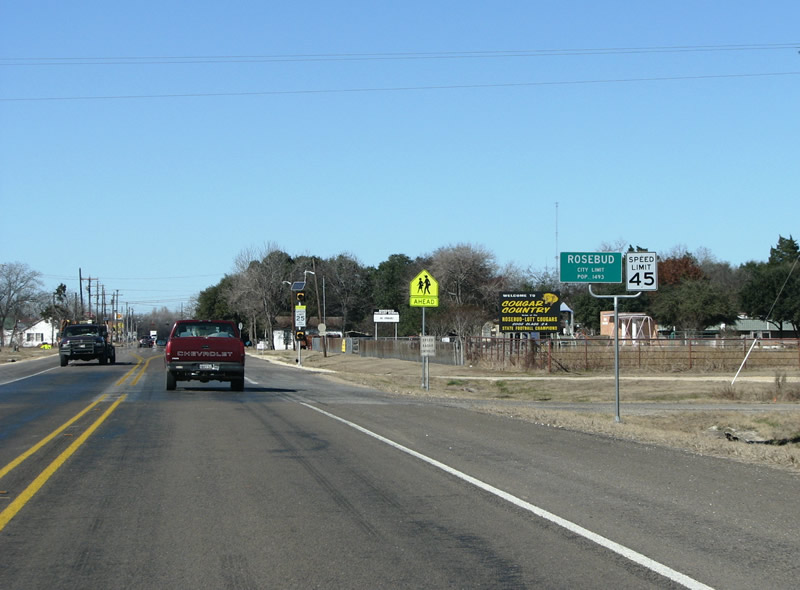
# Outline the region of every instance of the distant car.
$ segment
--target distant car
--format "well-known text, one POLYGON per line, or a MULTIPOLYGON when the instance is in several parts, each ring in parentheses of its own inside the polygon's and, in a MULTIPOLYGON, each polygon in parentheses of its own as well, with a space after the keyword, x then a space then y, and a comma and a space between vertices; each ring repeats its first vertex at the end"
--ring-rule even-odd
POLYGON ((153 340, 148 336, 144 337, 139 340, 139 347, 152 347, 153 345, 153 340))
POLYGON ((156 339, 155 345, 158 347, 162 347, 166 346, 166 339, 158 339, 157 341, 156 339))

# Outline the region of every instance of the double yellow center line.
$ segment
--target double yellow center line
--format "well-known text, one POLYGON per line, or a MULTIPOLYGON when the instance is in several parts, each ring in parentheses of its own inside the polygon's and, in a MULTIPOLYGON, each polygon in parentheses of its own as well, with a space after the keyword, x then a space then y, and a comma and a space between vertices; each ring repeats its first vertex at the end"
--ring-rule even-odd
MULTIPOLYGON (((85 431, 44 470, 0 514, 0 532, 7 524, 38 491, 47 481, 63 464, 88 438, 126 398, 128 394, 123 394, 85 431)), ((3 476, 43 446, 58 434, 89 411, 96 405, 105 399, 105 394, 98 399, 73 418, 29 450, 0 470, 0 477, 3 476)))
POLYGON ((144 362, 144 358, 135 353, 132 354, 138 359, 137 364, 128 371, 115 385, 118 386, 122 385, 132 374, 139 370, 138 374, 133 379, 130 383, 131 385, 135 385, 144 373, 151 362, 155 359, 162 359, 163 357, 159 355, 151 357, 144 362))
MULTIPOLYGON (((99 417, 54 460, 4 509, 0 513, 0 532, 48 480, 118 407, 126 398, 128 394, 122 394, 99 417)), ((104 394, 66 422, 8 464, 0 469, 0 479, 37 452, 56 437, 108 398, 107 394, 104 394)), ((152 359, 161 357, 151 357, 146 361, 141 357, 134 355, 139 359, 136 365, 117 381, 115 386, 120 386, 138 370, 138 372, 129 384, 135 385, 144 373, 152 359)))

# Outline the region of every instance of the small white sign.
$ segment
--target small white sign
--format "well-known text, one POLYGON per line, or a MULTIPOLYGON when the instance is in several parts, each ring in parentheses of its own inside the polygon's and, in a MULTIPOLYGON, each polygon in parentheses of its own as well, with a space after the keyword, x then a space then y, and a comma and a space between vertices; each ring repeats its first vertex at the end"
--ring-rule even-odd
POLYGON ((648 252, 628 252, 626 255, 626 291, 656 291, 658 288, 657 254, 648 252))
POLYGON ((387 322, 392 323, 399 323, 399 313, 395 311, 382 310, 373 314, 373 318, 375 323, 387 322))
POLYGON ((420 352, 421 356, 436 356, 435 341, 435 336, 420 336, 420 352))
POLYGON ((299 306, 295 308, 295 327, 300 328, 306 327, 306 310, 304 306, 302 308, 299 306))

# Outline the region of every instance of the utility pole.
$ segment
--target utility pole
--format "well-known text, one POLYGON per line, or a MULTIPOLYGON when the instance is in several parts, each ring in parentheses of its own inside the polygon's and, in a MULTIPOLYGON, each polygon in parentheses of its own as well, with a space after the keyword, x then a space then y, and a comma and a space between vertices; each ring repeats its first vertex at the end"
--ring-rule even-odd
MULTIPOLYGON (((312 267, 315 285, 317 307, 318 327, 320 323, 325 326, 322 312, 322 308, 320 304, 320 296, 315 265, 315 258, 312 258, 312 267)), ((323 357, 327 358, 327 334, 320 333, 320 337, 323 350, 323 357)))
POLYGON ((117 341, 119 342, 120 338, 119 337, 118 323, 119 307, 119 291, 117 288, 115 296, 115 302, 113 314, 115 330, 117 333, 117 341))
POLYGON ((92 312, 91 287, 92 287, 92 278, 88 276, 87 280, 88 284, 87 289, 88 295, 87 300, 88 298, 88 313, 91 318, 92 312))
POLYGON ((82 317, 84 308, 82 288, 82 279, 81 268, 79 268, 79 289, 78 289, 80 296, 80 317, 82 317))
POLYGON ((556 269, 556 275, 560 277, 560 260, 558 242, 558 221, 559 223, 558 212, 559 202, 555 202, 555 247, 556 269))

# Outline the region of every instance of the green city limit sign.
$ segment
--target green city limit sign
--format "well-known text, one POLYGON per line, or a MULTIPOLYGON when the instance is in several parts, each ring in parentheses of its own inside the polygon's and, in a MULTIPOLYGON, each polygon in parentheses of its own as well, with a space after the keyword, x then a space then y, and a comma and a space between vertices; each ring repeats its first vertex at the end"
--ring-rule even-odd
POLYGON ((560 282, 565 283, 622 283, 622 253, 616 252, 560 252, 560 282))

